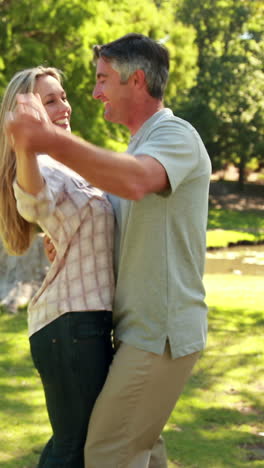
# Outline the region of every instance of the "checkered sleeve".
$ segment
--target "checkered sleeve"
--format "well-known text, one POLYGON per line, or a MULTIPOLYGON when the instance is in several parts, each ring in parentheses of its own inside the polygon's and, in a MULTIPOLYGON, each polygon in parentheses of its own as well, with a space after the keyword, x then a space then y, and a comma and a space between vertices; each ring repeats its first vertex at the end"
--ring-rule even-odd
POLYGON ((16 180, 13 185, 14 193, 17 203, 17 209, 19 213, 23 218, 29 222, 34 223, 38 223, 40 219, 42 219, 50 215, 54 211, 56 202, 48 186, 45 182, 43 187, 41 191, 35 196, 28 193, 22 189, 16 180))
POLYGON ((14 191, 17 202, 17 209, 23 218, 30 222, 38 224, 41 228, 52 240, 58 253, 64 250, 71 240, 74 233, 78 228, 82 220, 82 212, 71 198, 69 193, 60 187, 61 191, 57 193, 50 188, 47 182, 38 194, 34 196, 26 192, 19 186, 17 182, 14 182, 14 191))

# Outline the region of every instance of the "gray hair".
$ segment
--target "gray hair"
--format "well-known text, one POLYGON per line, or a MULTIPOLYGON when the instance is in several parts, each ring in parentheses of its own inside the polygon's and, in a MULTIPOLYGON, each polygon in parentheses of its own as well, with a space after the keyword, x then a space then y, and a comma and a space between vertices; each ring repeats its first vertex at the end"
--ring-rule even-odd
POLYGON ((110 62, 113 68, 120 73, 120 77, 121 83, 126 83, 129 78, 135 71, 140 69, 144 71, 149 94, 153 97, 159 99, 163 98, 164 93, 168 78, 169 68, 169 57, 168 50, 160 43, 143 35, 132 33, 124 36, 112 42, 102 45, 98 45, 94 46, 94 59, 95 63, 101 57, 110 62))

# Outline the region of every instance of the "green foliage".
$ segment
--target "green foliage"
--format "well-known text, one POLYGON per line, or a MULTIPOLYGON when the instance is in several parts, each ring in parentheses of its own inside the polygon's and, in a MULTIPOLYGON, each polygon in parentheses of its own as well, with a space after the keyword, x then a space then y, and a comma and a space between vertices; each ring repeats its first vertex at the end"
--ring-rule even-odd
POLYGON ((76 133, 100 145, 104 145, 117 150, 125 150, 129 134, 123 127, 104 122, 102 105, 91 98, 95 76, 95 70, 92 64, 92 45, 109 41, 129 32, 140 32, 165 43, 170 52, 171 60, 170 77, 165 98, 165 104, 172 107, 177 114, 192 122, 204 139, 215 169, 224 167, 231 162, 240 167, 243 179, 245 167, 253 158, 261 168, 264 145, 264 78, 263 66, 264 50, 263 32, 264 28, 264 5, 260 0, 156 0, 125 0, 121 3, 116 0, 64 0, 25 0, 21 2, 14 0, 0 0, 0 98, 7 83, 14 73, 24 68, 40 64, 56 66, 65 72, 65 86, 73 108, 72 127, 76 133))
POLYGON ((171 77, 167 93, 167 102, 171 103, 172 97, 193 85, 196 72, 195 68, 197 49, 193 47, 194 33, 192 28, 175 21, 173 9, 169 1, 158 2, 141 0, 136 1, 125 0, 121 3, 113 0, 106 3, 105 0, 94 1, 78 0, 27 0, 20 2, 13 0, 0 1, 0 96, 9 80, 17 70, 41 64, 56 66, 65 72, 65 87, 73 108, 72 127, 76 133, 98 144, 121 150, 125 148, 128 138, 128 132, 120 126, 104 123, 102 106, 92 98, 95 74, 95 69, 91 62, 93 45, 113 40, 129 32, 141 32, 155 39, 165 41, 172 55, 171 77))
POLYGON ((264 148, 264 100, 263 96, 264 88, 264 73, 263 68, 264 46, 263 36, 264 26, 264 6, 260 1, 238 0, 185 0, 180 2, 180 12, 179 16, 185 24, 192 25, 196 32, 196 43, 199 51, 197 84, 191 91, 186 104, 178 109, 183 116, 193 122, 202 135, 213 161, 214 169, 223 168, 227 164, 231 162, 240 167, 241 181, 243 182, 245 165, 253 157, 261 161, 264 148))

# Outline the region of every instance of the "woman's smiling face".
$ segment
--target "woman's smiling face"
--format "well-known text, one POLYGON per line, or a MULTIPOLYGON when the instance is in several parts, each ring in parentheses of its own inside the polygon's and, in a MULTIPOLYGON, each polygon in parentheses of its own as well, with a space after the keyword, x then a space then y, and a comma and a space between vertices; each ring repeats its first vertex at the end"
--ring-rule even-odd
POLYGON ((70 125, 70 119, 72 110, 70 105, 67 99, 66 93, 62 86, 56 78, 50 75, 43 75, 38 77, 34 88, 34 93, 38 93, 49 117, 53 124, 57 125, 69 131, 71 130, 70 125))

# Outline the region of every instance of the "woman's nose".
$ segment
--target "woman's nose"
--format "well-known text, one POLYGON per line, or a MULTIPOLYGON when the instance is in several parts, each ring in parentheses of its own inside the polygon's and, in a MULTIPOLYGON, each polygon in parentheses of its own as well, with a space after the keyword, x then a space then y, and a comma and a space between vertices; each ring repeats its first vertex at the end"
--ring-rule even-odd
POLYGON ((71 107, 68 101, 61 101, 61 105, 64 111, 68 113, 71 113, 71 107))

